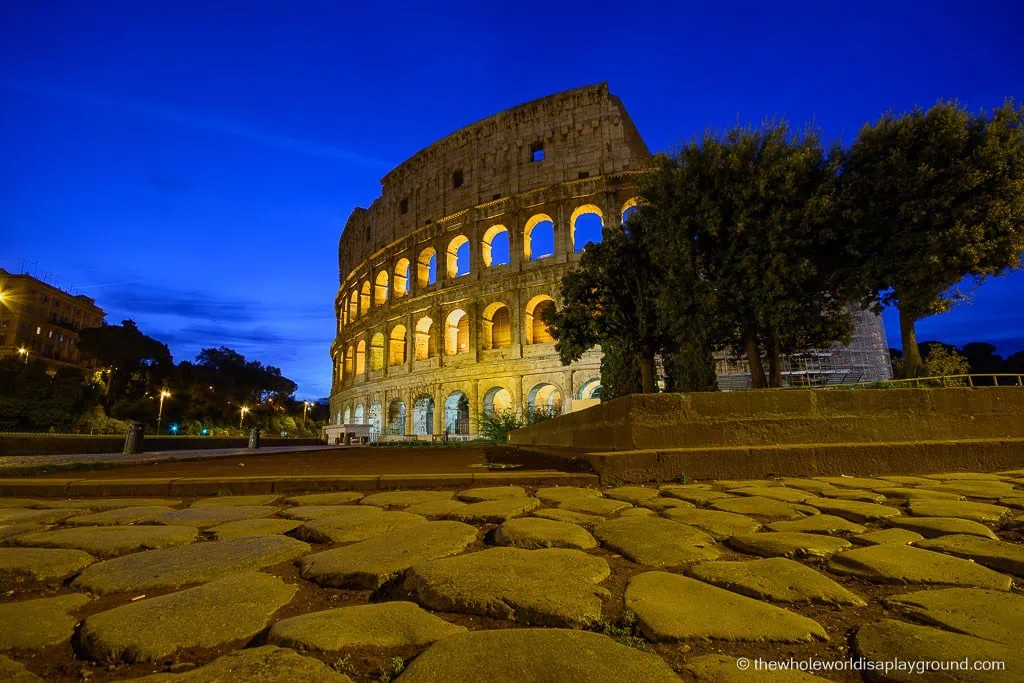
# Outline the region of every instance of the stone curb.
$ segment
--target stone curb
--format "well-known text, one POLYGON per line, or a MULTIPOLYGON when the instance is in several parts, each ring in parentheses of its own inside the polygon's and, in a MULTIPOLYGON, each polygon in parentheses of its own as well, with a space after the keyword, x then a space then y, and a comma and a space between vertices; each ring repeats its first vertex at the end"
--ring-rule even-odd
POLYGON ((0 478, 0 497, 43 497, 174 496, 179 497, 340 491, 349 490, 386 490, 400 488, 469 487, 473 485, 596 486, 599 482, 596 474, 549 471, 512 473, 498 472, 472 473, 389 475, 329 475, 325 476, 197 478, 89 480, 48 478, 0 478))

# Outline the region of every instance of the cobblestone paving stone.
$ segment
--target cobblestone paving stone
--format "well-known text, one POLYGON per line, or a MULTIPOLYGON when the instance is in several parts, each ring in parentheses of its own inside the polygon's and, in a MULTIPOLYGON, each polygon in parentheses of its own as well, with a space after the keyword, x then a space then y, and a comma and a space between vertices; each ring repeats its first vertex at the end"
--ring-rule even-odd
MULTIPOLYGON (((0 498, 0 680, 105 682, 130 679, 191 683, 218 680, 379 682, 383 680, 736 681, 859 681, 861 672, 741 671, 739 658, 840 660, 861 655, 880 660, 1005 660, 1004 671, 949 674, 944 680, 1024 680, 1019 634, 1024 630, 1024 545, 1024 469, 995 474, 981 472, 710 481, 595 488, 508 486, 444 487, 432 490, 266 494, 196 498, 0 498), (166 535, 177 547, 146 551, 166 535), (25 547, 29 543, 67 546, 60 548, 25 547)), ((921 675, 891 672, 876 679, 921 681, 921 675)))

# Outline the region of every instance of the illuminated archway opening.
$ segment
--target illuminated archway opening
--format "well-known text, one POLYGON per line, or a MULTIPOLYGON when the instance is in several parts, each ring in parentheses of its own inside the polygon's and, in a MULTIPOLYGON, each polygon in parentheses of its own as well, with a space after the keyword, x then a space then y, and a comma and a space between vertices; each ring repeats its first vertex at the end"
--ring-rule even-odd
POLYGON ((436 348, 431 336, 432 319, 428 317, 423 317, 418 320, 415 327, 414 341, 415 345, 415 360, 425 360, 436 355, 436 348))
POLYGON ((349 301, 349 309, 348 321, 351 322, 357 320, 359 313, 359 296, 357 290, 352 290, 349 301))
POLYGON ((546 383, 542 383, 535 386, 528 394, 528 405, 531 412, 536 413, 544 413, 554 416, 561 412, 563 400, 561 389, 554 384, 546 383))
POLYGON ((345 407, 343 415, 343 424, 352 424, 351 419, 352 415, 350 407, 345 407))
POLYGON ((600 243, 602 239, 603 214, 598 206, 591 204, 586 204, 575 209, 571 217, 570 224, 571 237, 575 253, 582 251, 589 242, 600 243))
POLYGON ((543 321, 542 314, 548 310, 554 310, 554 303, 550 295, 543 294, 533 297, 527 304, 525 311, 524 330, 527 344, 549 343, 554 341, 547 326, 543 321))
POLYGON ((375 400, 370 405, 368 420, 368 423, 371 428, 371 432, 379 434, 382 430, 383 423, 382 406, 379 401, 375 400))
POLYGON ((376 277, 374 289, 374 305, 379 306, 385 304, 388 298, 388 275, 387 271, 380 271, 376 277))
POLYGON ((469 400, 465 393, 461 391, 454 391, 446 398, 445 403, 444 428, 447 434, 468 435, 470 431, 469 408, 469 400))
POLYGON ((405 434, 406 405, 401 400, 395 399, 389 404, 387 420, 387 433, 391 434, 400 435, 405 434))
POLYGON ((389 342, 389 355, 388 366, 400 366, 406 362, 406 339, 407 329, 402 325, 396 325, 391 332, 389 342))
POLYGON ((345 357, 344 368, 344 376, 351 377, 354 373, 354 366, 355 352, 354 347, 350 345, 347 349, 345 357))
POLYGON ((496 225, 489 228, 484 234, 481 245, 482 253, 482 260, 485 267, 507 265, 510 260, 510 246, 508 230, 502 225, 496 225))
POLYGON ((509 309, 504 303, 496 302, 489 305, 484 311, 481 323, 481 345, 483 350, 487 350, 507 348, 511 347, 511 318, 509 309))
POLYGON ((637 211, 641 203, 640 197, 634 197, 627 200, 623 205, 621 209, 621 215, 622 223, 625 225, 628 221, 637 211))
POLYGON ((360 315, 364 315, 369 311, 371 300, 371 286, 369 280, 364 280, 361 287, 360 304, 360 315))
POLYGON ((511 408, 513 403, 513 398, 511 393, 507 388, 499 386, 492 388, 485 393, 483 404, 484 413, 499 414, 511 408))
POLYGON ((403 297, 407 295, 410 282, 410 261, 406 258, 402 258, 396 263, 393 285, 393 297, 398 298, 403 297))
POLYGON ((381 333, 377 333, 371 338, 370 351, 370 369, 375 371, 384 369, 384 335, 381 333))
POLYGON ((445 327, 445 356, 451 356, 469 352, 469 315, 461 309, 454 309, 447 317, 445 327))
POLYGON ((600 398, 602 387, 600 383, 600 379, 595 378, 588 381, 581 386, 577 393, 577 399, 582 400, 600 398))
POLYGON ((554 255, 554 226, 553 221, 547 214, 536 214, 527 221, 524 231, 524 256, 527 261, 536 260, 554 255))
POLYGON ((355 369, 356 375, 364 375, 366 368, 366 345, 365 340, 360 340, 357 345, 356 350, 356 358, 355 369))
POLYGON ((413 414, 413 432, 417 435, 429 434, 433 433, 433 424, 434 402, 433 398, 428 396, 421 396, 414 401, 413 414))
POLYGON ((421 252, 417 260, 417 286, 423 288, 436 283, 436 252, 432 247, 428 247, 421 252))
POLYGON ((451 279, 469 274, 470 270, 470 247, 468 238, 463 235, 458 235, 450 241, 446 251, 447 277, 451 279))
POLYGON ((360 403, 355 406, 353 414, 353 424, 364 424, 365 412, 364 405, 360 403))

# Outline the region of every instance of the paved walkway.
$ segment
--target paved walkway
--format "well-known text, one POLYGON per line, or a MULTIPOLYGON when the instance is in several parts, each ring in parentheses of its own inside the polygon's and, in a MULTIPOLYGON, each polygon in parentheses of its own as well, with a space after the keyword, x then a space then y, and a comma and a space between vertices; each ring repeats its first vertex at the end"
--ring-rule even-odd
POLYGON ((126 456, 121 453, 93 454, 37 455, 25 455, 0 457, 0 475, 5 470, 16 470, 26 468, 51 466, 58 467, 80 464, 117 464, 121 465, 142 464, 171 460, 216 458, 260 454, 307 452, 321 450, 335 450, 349 447, 318 445, 316 446, 282 446, 261 448, 255 451, 244 448, 181 450, 145 452, 141 454, 126 456))
MULTIPOLYGON (((964 662, 975 669, 948 677, 954 680, 1024 680, 1024 656, 1015 641, 1024 629, 1024 597, 1015 586, 1024 576, 1024 471, 915 476, 786 478, 617 487, 474 485, 419 489, 178 497, 53 499, 0 497, 0 679, 103 682, 169 671, 182 681, 225 679, 360 681, 617 681, 740 680, 776 660, 843 666, 851 657, 880 662, 964 662)), ((815 671, 823 679, 859 681, 862 669, 815 671)), ((884 680, 920 680, 920 675, 890 670, 884 680)))

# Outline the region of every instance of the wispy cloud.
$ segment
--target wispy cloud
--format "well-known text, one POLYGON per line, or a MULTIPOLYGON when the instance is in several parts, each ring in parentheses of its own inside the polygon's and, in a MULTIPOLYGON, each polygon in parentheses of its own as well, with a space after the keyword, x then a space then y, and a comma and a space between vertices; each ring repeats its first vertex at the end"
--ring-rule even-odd
POLYGON ((286 312, 289 319, 306 320, 320 318, 333 321, 333 315, 329 304, 318 305, 292 303, 285 312, 280 307, 240 298, 228 297, 198 290, 177 289, 147 284, 138 284, 132 287, 113 290, 103 295, 103 307, 109 310, 144 316, 158 315, 225 323, 245 323, 258 322, 286 312))
POLYGON ((22 83, 0 82, 0 87, 24 93, 29 93, 61 100, 100 107, 110 107, 130 111, 165 121, 237 137, 273 147, 307 155, 332 157, 367 166, 389 170, 394 167, 393 163, 334 146, 284 135, 263 132, 233 122, 200 116, 167 108, 100 94, 39 85, 30 85, 22 83))

